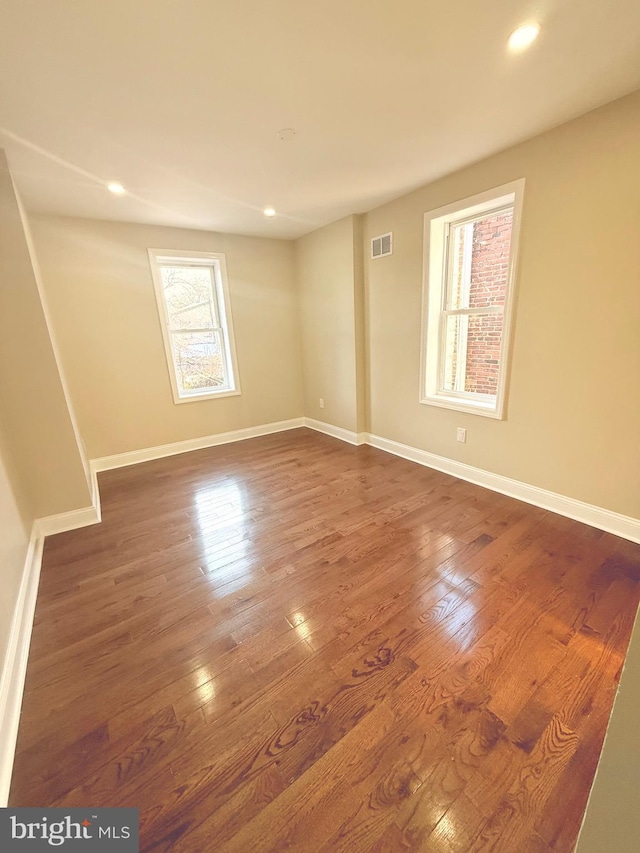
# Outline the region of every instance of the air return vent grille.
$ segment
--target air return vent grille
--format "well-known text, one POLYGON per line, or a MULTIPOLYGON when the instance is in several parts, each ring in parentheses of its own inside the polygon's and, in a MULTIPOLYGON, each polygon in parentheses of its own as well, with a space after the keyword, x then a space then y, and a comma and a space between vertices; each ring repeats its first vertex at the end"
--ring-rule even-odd
POLYGON ((378 236, 371 240, 371 257, 374 259, 392 254, 393 248, 393 243, 392 232, 378 236))

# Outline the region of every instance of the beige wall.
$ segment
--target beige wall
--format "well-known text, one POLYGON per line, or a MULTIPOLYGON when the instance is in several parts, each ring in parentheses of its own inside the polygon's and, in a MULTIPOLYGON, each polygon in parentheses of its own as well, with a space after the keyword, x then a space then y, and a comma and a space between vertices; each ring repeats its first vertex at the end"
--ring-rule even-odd
POLYGON ((0 152, 0 416, 3 434, 10 447, 15 471, 14 482, 19 484, 23 514, 30 519, 90 506, 90 494, 82 456, 57 363, 38 284, 38 275, 30 249, 28 230, 3 152, 0 152))
POLYGON ((349 216, 296 240, 296 266, 299 291, 305 414, 309 417, 352 431, 364 430, 362 383, 363 360, 362 273, 359 257, 361 238, 359 217, 349 216), (319 399, 324 399, 324 409, 320 408, 319 399))
POLYGON ((92 503, 82 455, 61 377, 41 295, 36 264, 25 218, 11 178, 4 152, 0 150, 0 668, 0 676, 5 677, 4 661, 33 523, 36 518, 86 507, 92 503))
POLYGON ((49 217, 32 217, 31 222, 44 284, 82 434, 91 458, 119 453, 299 417, 303 414, 297 297, 295 289, 293 243, 163 227, 49 217), (227 266, 242 395, 218 399, 174 404, 172 396, 147 252, 148 248, 226 253, 227 266))
POLYGON ((638 156, 640 133, 640 93, 636 93, 376 209, 366 216, 364 247, 374 234, 394 232, 394 255, 365 263, 368 306, 371 431, 376 434, 633 517, 640 517, 640 495, 638 439, 640 435, 640 253, 637 248, 640 231, 640 172, 638 156), (419 388, 423 213, 521 177, 526 178, 512 367, 507 417, 503 422, 419 404, 419 388), (468 429, 466 446, 454 440, 458 425, 468 429))

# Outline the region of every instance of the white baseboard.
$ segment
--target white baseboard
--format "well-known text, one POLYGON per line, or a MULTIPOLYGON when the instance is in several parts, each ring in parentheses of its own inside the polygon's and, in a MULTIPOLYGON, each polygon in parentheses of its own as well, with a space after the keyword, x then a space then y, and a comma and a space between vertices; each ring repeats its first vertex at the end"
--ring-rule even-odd
POLYGON ((640 544, 640 520, 623 515, 518 481, 477 468, 400 443, 374 435, 369 435, 367 443, 377 448, 425 466, 548 510, 640 544))
POLYGON ((95 524, 101 521, 99 502, 97 507, 92 506, 54 515, 36 519, 34 523, 40 535, 45 537, 95 524))
POLYGON ((97 480, 98 472, 131 465, 195 450, 235 442, 301 427, 307 427, 356 446, 367 444, 395 455, 573 519, 636 542, 640 543, 640 519, 627 516, 559 494, 385 438, 364 432, 359 433, 306 417, 237 430, 95 459, 91 461, 92 506, 35 520, 40 536, 46 536, 98 523, 101 519, 100 497, 97 480))
POLYGON ((354 445, 361 445, 367 443, 367 433, 357 433, 328 423, 305 417, 304 419, 304 426, 314 430, 339 439, 354 445))
POLYGON ((8 801, 19 723, 37 595, 41 567, 44 537, 35 523, 29 544, 16 604, 3 668, 0 677, 0 807, 6 807, 8 801))
POLYGON ((105 471, 166 457, 196 450, 239 441, 305 426, 303 417, 222 433, 197 438, 94 459, 91 463, 92 469, 96 472, 105 471))

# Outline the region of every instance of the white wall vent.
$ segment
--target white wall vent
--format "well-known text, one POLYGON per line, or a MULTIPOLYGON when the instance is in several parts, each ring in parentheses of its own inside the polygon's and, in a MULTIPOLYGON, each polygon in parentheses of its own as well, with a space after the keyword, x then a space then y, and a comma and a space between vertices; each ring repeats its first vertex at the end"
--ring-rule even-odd
POLYGON ((392 232, 390 232, 376 237, 371 240, 371 256, 373 259, 392 254, 393 248, 393 241, 392 232))

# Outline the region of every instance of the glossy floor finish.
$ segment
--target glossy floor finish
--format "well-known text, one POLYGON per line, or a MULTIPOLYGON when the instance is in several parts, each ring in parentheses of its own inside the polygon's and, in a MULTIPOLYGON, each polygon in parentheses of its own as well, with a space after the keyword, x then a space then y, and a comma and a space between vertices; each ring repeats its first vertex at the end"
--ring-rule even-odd
POLYGON ((11 799, 13 806, 139 806, 143 851, 193 853, 278 851, 500 851, 572 851, 592 780, 639 598, 640 546, 364 446, 359 448, 301 429, 100 474, 104 524, 47 539, 11 799))

